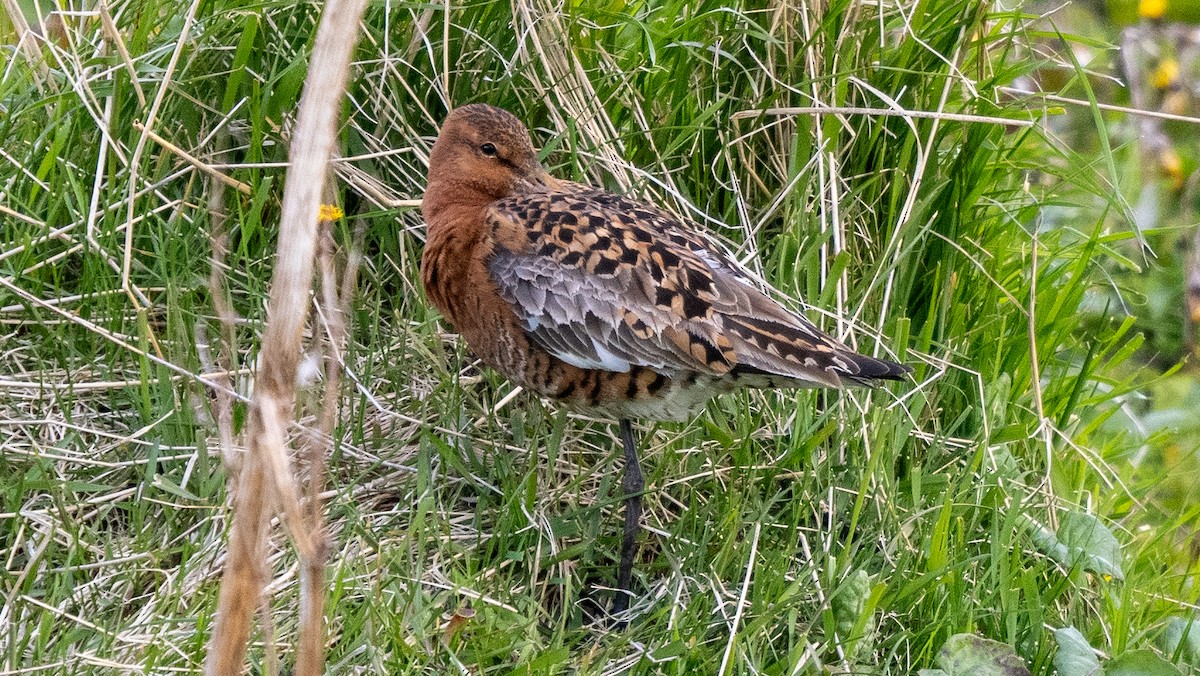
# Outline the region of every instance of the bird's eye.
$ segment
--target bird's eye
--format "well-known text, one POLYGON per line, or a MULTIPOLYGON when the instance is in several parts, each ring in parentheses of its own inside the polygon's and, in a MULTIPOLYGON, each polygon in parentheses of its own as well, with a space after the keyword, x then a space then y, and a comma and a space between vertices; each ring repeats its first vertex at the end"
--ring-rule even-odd
POLYGON ((480 151, 486 156, 491 157, 495 157, 497 154, 497 149, 494 144, 490 143, 483 143, 480 147, 480 151))

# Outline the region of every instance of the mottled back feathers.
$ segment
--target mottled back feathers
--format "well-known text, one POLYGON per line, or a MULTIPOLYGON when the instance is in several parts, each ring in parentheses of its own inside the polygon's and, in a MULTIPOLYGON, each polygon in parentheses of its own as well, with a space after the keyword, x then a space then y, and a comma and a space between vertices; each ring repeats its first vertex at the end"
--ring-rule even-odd
POLYGON ((705 238, 665 212, 618 195, 566 182, 560 185, 511 195, 492 204, 486 215, 496 241, 516 244, 497 247, 488 266, 504 300, 511 305, 534 342, 564 361, 586 368, 625 371, 638 364, 672 375, 690 371, 714 376, 743 375, 767 376, 773 386, 840 385, 843 377, 852 381, 900 375, 883 362, 854 353, 760 291, 743 272, 705 238), (524 243, 510 233, 515 231, 524 235, 524 243))
MULTIPOLYGON (((539 167, 526 131, 514 139, 514 118, 502 110, 476 104, 458 109, 447 120, 431 158, 430 178, 424 211, 431 230, 422 268, 447 259, 446 252, 428 251, 448 240, 475 242, 454 255, 476 260, 491 289, 457 289, 455 293, 479 293, 481 302, 497 297, 512 317, 490 328, 496 332, 519 332, 525 355, 484 359, 508 377, 545 395, 622 414, 674 417, 702 403, 708 396, 739 387, 835 387, 903 377, 909 367, 855 353, 761 291, 753 280, 705 237, 675 217, 651 205, 591 187, 552 178, 539 167), (596 381, 623 378, 624 393, 596 385, 595 391, 623 401, 579 401, 568 381, 585 376, 596 381), (533 368, 558 369, 560 374, 530 373, 533 368), (678 398, 677 407, 653 401, 669 397, 678 398), (654 392, 634 385, 658 381, 654 392), (481 181, 466 175, 474 164, 481 181)), ((488 339, 474 317, 454 316, 443 307, 449 321, 462 331, 477 353, 496 355, 496 350, 474 344, 488 339)), ((431 298, 447 298, 444 289, 429 293, 431 298)))

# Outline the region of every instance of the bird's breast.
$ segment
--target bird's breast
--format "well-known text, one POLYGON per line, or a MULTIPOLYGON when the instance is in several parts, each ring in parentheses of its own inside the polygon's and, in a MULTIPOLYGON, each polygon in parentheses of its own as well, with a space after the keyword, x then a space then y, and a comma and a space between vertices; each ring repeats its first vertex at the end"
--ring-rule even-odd
POLYGON ((483 221, 483 213, 481 209, 451 209, 440 212, 428 221, 428 235, 421 263, 422 281, 428 299, 465 340, 472 351, 489 365, 508 376, 524 367, 524 356, 527 350, 524 332, 511 308, 501 297, 486 267, 486 261, 495 246, 483 221))

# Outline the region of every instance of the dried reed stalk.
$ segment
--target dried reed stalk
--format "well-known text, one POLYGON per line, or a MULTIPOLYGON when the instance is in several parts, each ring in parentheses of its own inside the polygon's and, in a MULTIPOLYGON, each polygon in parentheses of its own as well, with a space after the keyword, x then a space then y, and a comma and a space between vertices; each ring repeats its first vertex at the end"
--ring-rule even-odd
MULTIPOLYGON (((318 217, 325 176, 336 138, 337 118, 365 0, 330 0, 322 14, 293 134, 281 213, 281 226, 261 354, 262 362, 251 403, 248 424, 249 446, 235 494, 228 555, 222 579, 218 611, 204 670, 211 676, 242 673, 251 620, 266 580, 265 557, 267 529, 273 505, 280 508, 307 570, 315 559, 323 562, 323 528, 304 530, 307 520, 301 517, 287 445, 286 427, 293 418, 296 379, 317 246, 318 217)), ((310 641, 315 633, 318 645, 301 647, 295 673, 304 676, 322 673, 324 645, 321 617, 312 618, 306 611, 302 633, 310 641)), ((311 611, 313 604, 302 599, 302 605, 311 611)))
MULTIPOLYGON (((212 388, 214 419, 218 432, 222 461, 232 477, 236 476, 240 463, 240 455, 234 453, 233 397, 236 390, 233 373, 233 366, 237 352, 236 325, 239 318, 230 301, 226 273, 228 268, 229 240, 228 218, 225 207, 225 192, 228 184, 210 175, 208 204, 211 248, 208 287, 211 303, 219 321, 221 349, 212 357, 206 359, 210 342, 207 335, 199 335, 205 330, 202 321, 196 324, 198 348, 206 367, 206 376, 219 386, 212 388)), ((219 145, 224 146, 228 136, 222 135, 219 145)))
POLYGON ((303 456, 307 461, 305 528, 312 536, 317 546, 307 555, 301 555, 300 580, 300 633, 297 660, 297 674, 321 674, 324 661, 324 627, 325 571, 327 555, 323 503, 320 496, 324 490, 327 450, 331 445, 333 429, 336 423, 342 376, 342 363, 347 333, 348 304, 357 284, 357 271, 362 258, 362 242, 365 237, 365 226, 361 221, 356 227, 354 241, 339 285, 336 272, 335 247, 332 229, 334 220, 323 220, 318 237, 318 255, 321 323, 325 326, 324 340, 325 389, 317 427, 308 431, 303 440, 303 456))

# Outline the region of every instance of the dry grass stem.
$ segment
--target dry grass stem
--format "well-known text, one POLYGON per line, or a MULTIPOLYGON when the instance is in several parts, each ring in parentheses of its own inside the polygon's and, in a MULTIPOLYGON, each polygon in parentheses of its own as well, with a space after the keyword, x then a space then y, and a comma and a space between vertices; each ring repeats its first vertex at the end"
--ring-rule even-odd
POLYGON ((361 248, 366 226, 360 222, 356 227, 355 236, 341 284, 337 278, 334 256, 333 222, 322 222, 318 237, 319 286, 321 297, 321 319, 324 326, 324 344, 325 386, 317 429, 308 431, 304 438, 304 454, 307 460, 308 478, 306 496, 305 528, 316 545, 311 553, 302 557, 300 574, 301 614, 298 662, 308 665, 322 665, 324 660, 324 632, 325 570, 328 553, 322 494, 324 489, 327 451, 332 451, 332 433, 336 422, 341 388, 343 358, 347 336, 348 305, 356 285, 357 269, 362 259, 361 248))
MULTIPOLYGON (((226 569, 222 581, 217 618, 205 668, 208 674, 230 674, 242 671, 251 619, 265 582, 264 552, 269 500, 263 495, 271 487, 293 529, 303 524, 286 446, 286 428, 294 409, 296 376, 308 306, 317 243, 318 213, 329 160, 333 154, 338 115, 365 0, 333 0, 324 8, 292 137, 288 172, 282 204, 281 224, 262 351, 262 364, 249 412, 249 448, 237 489, 226 569)), ((316 644, 299 648, 296 674, 311 676, 323 672, 324 642, 320 625, 324 618, 302 617, 301 622, 317 622, 317 629, 302 627, 302 635, 320 637, 316 644)), ((324 547, 313 542, 314 534, 323 540, 323 533, 292 533, 303 558, 314 558, 324 547)))
POLYGON ((133 62, 127 47, 114 22, 106 2, 102 1, 98 5, 98 11, 105 34, 116 46, 122 62, 128 73, 140 106, 144 108, 148 103, 138 75, 137 69, 133 62))
POLYGON ((122 288, 127 292, 134 307, 140 309, 150 304, 131 279, 131 269, 133 257, 134 228, 138 186, 141 182, 139 167, 148 137, 147 131, 154 126, 170 86, 183 51, 183 47, 191 33, 191 29, 201 0, 193 0, 185 13, 180 32, 156 95, 147 115, 143 132, 139 137, 129 164, 130 174, 126 199, 126 224, 121 271, 122 288))
POLYGON ((40 90, 44 89, 46 80, 49 74, 49 69, 39 48, 37 41, 45 38, 34 32, 28 22, 23 9, 17 0, 3 0, 3 5, 12 28, 18 39, 18 46, 28 62, 33 66, 32 72, 36 86, 40 90))
POLYGON ((76 324, 131 353, 142 357, 179 375, 210 387, 221 387, 220 383, 215 383, 202 376, 177 365, 151 352, 145 351, 134 345, 126 338, 77 315, 62 309, 28 292, 4 277, 0 277, 0 285, 18 297, 35 306, 44 308, 72 323, 76 324))
POLYGON ((189 164, 217 180, 247 196, 252 195, 252 190, 249 185, 232 178, 203 162, 159 135, 139 122, 133 122, 134 128, 145 133, 151 139, 189 164))
MULTIPOLYGON (((210 257, 210 272, 208 280, 209 297, 220 325, 220 346, 214 358, 209 358, 205 370, 207 376, 215 380, 219 378, 224 387, 212 389, 214 415, 222 456, 231 479, 237 476, 241 456, 234 453, 233 402, 234 382, 232 376, 234 357, 237 353, 236 328, 238 317, 229 300, 226 274, 229 249, 229 235, 225 202, 225 183, 212 175, 209 185, 210 257), (222 372, 225 376, 218 376, 215 372, 222 372)), ((206 356, 208 342, 198 335, 197 346, 202 359, 206 356)), ((204 332, 205 323, 197 321, 197 332, 204 332)))
POLYGON ((999 89, 1008 94, 1020 96, 1036 97, 1050 102, 1059 103, 1087 108, 1094 107, 1100 110, 1123 113, 1135 116, 1155 118, 1163 120, 1181 122, 1191 124, 1200 124, 1200 117, 1183 115, 1161 111, 1145 109, 1134 106, 1124 106, 1100 102, 1091 102, 1086 100, 1041 92, 1028 91, 1014 87, 1000 87, 999 89))
POLYGON ((899 108, 888 108, 812 106, 810 107, 785 107, 738 111, 732 115, 732 119, 744 119, 762 116, 784 116, 826 114, 841 115, 858 115, 888 117, 898 117, 995 124, 1017 127, 1033 127, 1036 121, 988 116, 931 111, 910 110, 899 108))

